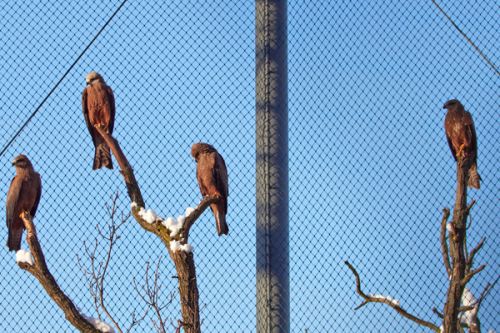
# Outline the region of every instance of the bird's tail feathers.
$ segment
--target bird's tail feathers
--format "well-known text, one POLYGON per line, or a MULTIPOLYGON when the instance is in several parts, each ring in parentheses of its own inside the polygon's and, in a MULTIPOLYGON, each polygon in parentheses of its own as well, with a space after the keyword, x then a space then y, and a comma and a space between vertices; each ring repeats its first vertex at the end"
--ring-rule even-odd
POLYGON ((9 251, 16 251, 20 250, 21 246, 21 242, 22 238, 23 230, 22 228, 17 229, 11 228, 10 230, 9 228, 7 244, 9 251))
POLYGON ((94 159, 93 166, 93 170, 99 169, 103 167, 105 167, 109 169, 113 169, 113 165, 112 162, 110 149, 107 144, 103 142, 104 143, 100 143, 96 146, 94 159))
POLYGON ((226 222, 226 217, 224 213, 223 213, 219 210, 216 211, 214 211, 216 222, 217 231, 219 236, 224 235, 222 234, 227 235, 229 231, 228 228, 228 226, 226 222))
POLYGON ((478 164, 474 163, 470 166, 469 173, 468 186, 476 189, 480 189, 480 182, 481 178, 477 170, 477 165, 478 164))

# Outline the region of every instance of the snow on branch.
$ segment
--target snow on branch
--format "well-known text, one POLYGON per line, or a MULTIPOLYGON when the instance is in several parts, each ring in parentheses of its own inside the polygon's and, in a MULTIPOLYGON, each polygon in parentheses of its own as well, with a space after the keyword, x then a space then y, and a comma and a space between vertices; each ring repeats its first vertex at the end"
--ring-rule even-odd
POLYGON ((21 249, 16 252, 16 263, 24 263, 29 265, 32 266, 34 265, 34 259, 30 252, 23 249, 21 249))
POLYGON ((162 240, 176 268, 178 279, 178 286, 181 300, 182 324, 176 328, 183 327, 186 333, 201 333, 201 322, 199 314, 199 296, 192 247, 188 243, 190 229, 194 223, 207 208, 210 204, 221 200, 219 196, 205 196, 196 208, 188 208, 185 214, 176 219, 171 218, 165 219, 160 218, 152 209, 146 210, 144 201, 138 184, 133 172, 132 168, 120 147, 118 141, 101 128, 95 127, 109 146, 121 169, 120 171, 123 176, 131 202, 131 210, 133 216, 142 228, 156 235, 162 240))
POLYGON ((32 274, 40 283, 47 293, 65 314, 67 320, 75 327, 81 331, 86 332, 98 333, 113 332, 102 330, 98 327, 79 311, 72 301, 60 288, 55 279, 48 269, 42 249, 38 239, 35 227, 31 217, 27 212, 23 212, 21 215, 26 231, 26 239, 29 246, 30 250, 16 254, 16 260, 20 268, 32 274))
POLYGON ((424 326, 431 329, 435 332, 440 332, 440 328, 432 323, 419 318, 409 313, 400 306, 400 302, 388 296, 379 295, 375 294, 367 294, 362 291, 361 286, 361 282, 360 277, 358 273, 354 267, 348 262, 350 261, 345 261, 345 263, 351 271, 355 277, 356 285, 356 291, 364 300, 360 305, 355 308, 355 310, 360 308, 369 303, 383 303, 391 307, 397 312, 404 317, 413 321, 420 325, 424 326))

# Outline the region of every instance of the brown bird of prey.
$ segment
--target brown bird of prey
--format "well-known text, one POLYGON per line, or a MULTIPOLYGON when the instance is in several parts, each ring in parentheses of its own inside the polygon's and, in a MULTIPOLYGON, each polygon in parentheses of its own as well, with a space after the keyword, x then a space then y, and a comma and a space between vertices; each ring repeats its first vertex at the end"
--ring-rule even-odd
POLYGON ((20 216, 21 213, 28 212, 32 218, 35 216, 41 194, 41 179, 39 174, 35 172, 30 161, 26 156, 21 154, 15 158, 12 162, 16 169, 16 175, 13 179, 7 194, 6 209, 6 219, 8 231, 8 238, 7 245, 10 251, 16 251, 20 249, 21 240, 24 228, 24 224, 20 216))
POLYGON ((94 127, 100 127, 111 135, 113 131, 115 115, 115 102, 113 92, 111 88, 107 86, 101 75, 92 70, 86 77, 86 81, 87 85, 82 94, 82 105, 83 113, 87 127, 91 135, 95 148, 95 154, 93 164, 93 171, 102 167, 113 169, 110 150, 104 139, 94 127))
POLYGON ((212 211, 215 217, 217 230, 219 236, 223 234, 228 234, 228 227, 226 221, 228 190, 228 175, 224 159, 217 151, 214 147, 208 144, 199 142, 192 145, 191 154, 197 162, 196 176, 200 191, 203 196, 219 196, 220 198, 217 202, 210 205, 212 211))
POLYGON ((447 112, 444 124, 447 140, 455 161, 459 158, 467 158, 471 161, 471 165, 469 169, 469 175, 468 186, 473 188, 480 189, 480 177, 477 170, 477 142, 476 133, 473 120, 471 114, 465 110, 463 105, 457 99, 453 99, 446 102, 443 107, 447 112))

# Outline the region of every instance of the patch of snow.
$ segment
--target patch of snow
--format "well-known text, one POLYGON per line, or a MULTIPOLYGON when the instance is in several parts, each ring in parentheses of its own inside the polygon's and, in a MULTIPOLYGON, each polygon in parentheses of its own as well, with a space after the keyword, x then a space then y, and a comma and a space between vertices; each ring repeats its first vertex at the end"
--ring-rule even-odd
POLYGON ((393 298, 389 296, 379 295, 375 294, 373 295, 369 295, 370 297, 378 299, 387 301, 391 303, 392 305, 400 307, 400 301, 393 298))
POLYGON ((176 221, 173 217, 170 217, 165 220, 162 221, 162 225, 164 225, 170 232, 170 237, 175 237, 179 232, 182 229, 184 220, 179 220, 179 217, 176 221))
MULTIPOLYGON (((463 306, 474 306, 478 302, 477 301, 471 291, 466 287, 465 287, 463 291, 463 292, 461 300, 463 306)), ((474 308, 468 311, 462 312, 460 313, 459 318, 461 322, 470 325, 472 324, 473 317, 476 315, 477 311, 477 307, 474 307, 474 308)))
POLYGON ((195 209, 191 207, 187 207, 189 208, 186 208, 185 215, 187 218, 195 209))
POLYGON ((172 252, 183 251, 189 253, 193 251, 193 247, 189 244, 182 244, 178 241, 174 240, 170 242, 170 248, 172 252))
POLYGON ((105 333, 115 333, 115 331, 113 327, 100 320, 96 318, 89 317, 83 314, 82 314, 86 320, 90 322, 95 328, 105 333))
POLYGON ((138 213, 139 216, 148 223, 152 224, 153 223, 157 220, 159 220, 159 218, 155 212, 154 210, 150 209, 145 210, 142 206, 138 213))
POLYGON ((34 259, 29 251, 23 250, 25 249, 21 249, 16 252, 16 263, 26 263, 30 265, 34 265, 34 259))

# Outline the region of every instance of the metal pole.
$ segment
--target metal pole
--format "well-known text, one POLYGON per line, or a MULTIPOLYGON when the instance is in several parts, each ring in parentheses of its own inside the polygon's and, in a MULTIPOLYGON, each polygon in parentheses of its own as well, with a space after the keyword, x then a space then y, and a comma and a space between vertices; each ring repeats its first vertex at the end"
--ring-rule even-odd
POLYGON ((288 117, 287 94, 287 6, 286 1, 272 0, 256 0, 256 200, 256 259, 257 269, 256 276, 257 298, 257 333, 278 333, 290 331, 289 279, 288 165, 288 117))

